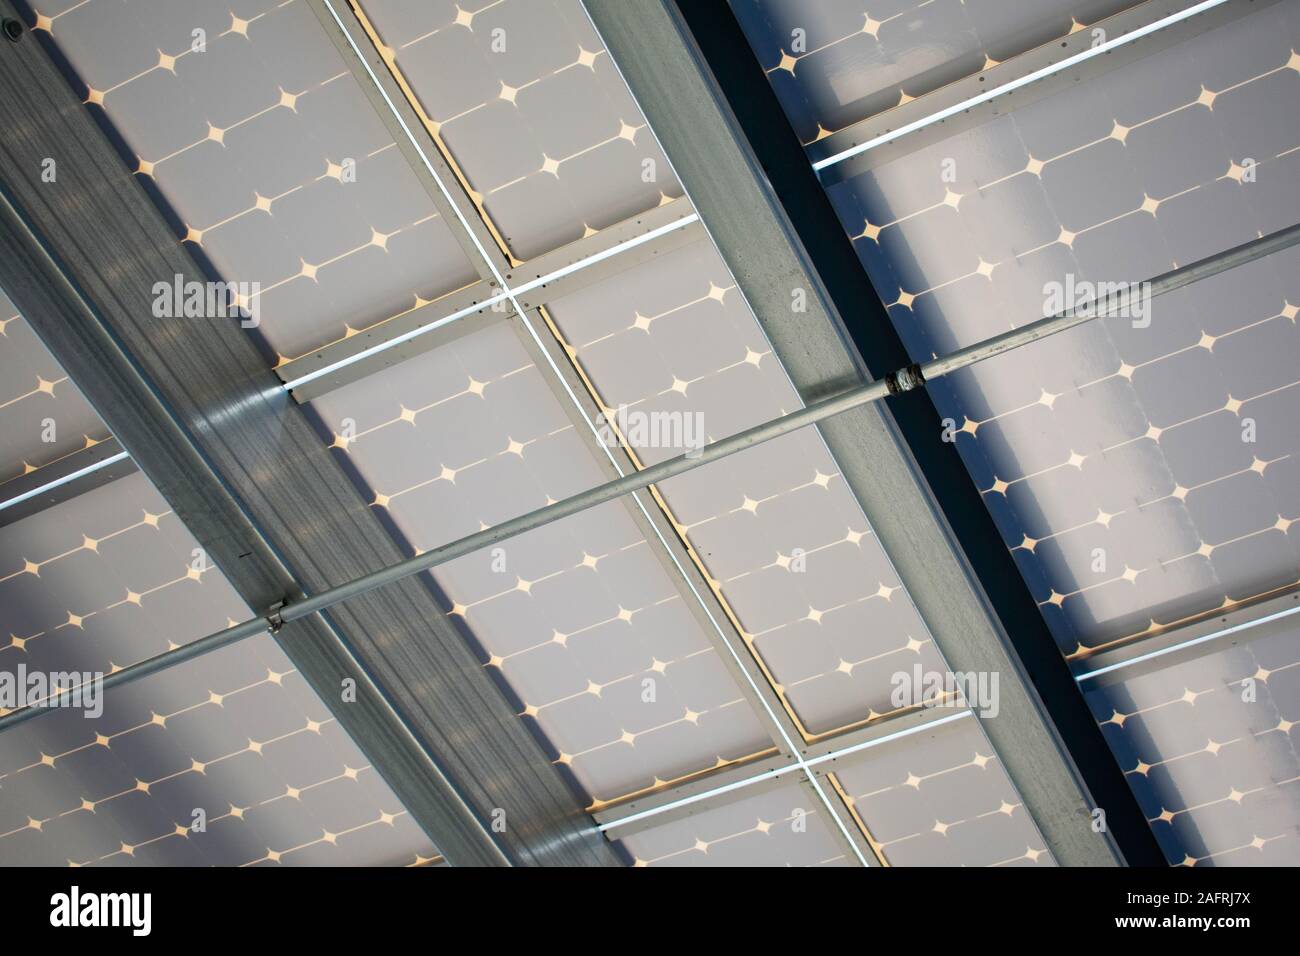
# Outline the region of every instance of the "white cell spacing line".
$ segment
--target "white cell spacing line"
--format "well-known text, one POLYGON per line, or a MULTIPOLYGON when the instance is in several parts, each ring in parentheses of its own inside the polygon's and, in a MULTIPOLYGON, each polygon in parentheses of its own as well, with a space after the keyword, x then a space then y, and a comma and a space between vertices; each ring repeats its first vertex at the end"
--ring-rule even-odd
MULTIPOLYGON (((311 596, 104 676, 101 689, 107 690, 145 677, 253 636, 279 630, 284 623, 304 618, 352 598, 647 487, 885 397, 911 391, 936 378, 1103 317, 1122 312, 1130 302, 1145 295, 1153 298, 1300 244, 1299 223, 1169 271, 1145 283, 1129 285, 1100 302, 1084 303, 1053 316, 1042 318, 922 364, 912 364, 875 381, 849 389, 690 452, 605 483, 311 596)), ((0 716, 0 732, 41 715, 69 699, 77 688, 65 688, 43 701, 0 716)))
POLYGON ((1202 2, 1103 42, 1004 84, 987 90, 960 102, 884 133, 813 163, 813 169, 818 173, 844 161, 967 111, 984 103, 1077 65, 1221 5, 1228 0, 1202 0, 1202 2))

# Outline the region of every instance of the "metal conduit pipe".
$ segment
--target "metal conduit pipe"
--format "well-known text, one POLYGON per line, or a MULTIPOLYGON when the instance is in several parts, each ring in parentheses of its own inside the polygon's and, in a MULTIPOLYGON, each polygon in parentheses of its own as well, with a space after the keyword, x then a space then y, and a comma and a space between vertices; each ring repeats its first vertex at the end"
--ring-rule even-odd
MULTIPOLYGON (((1135 298, 1153 298, 1299 244, 1300 228, 1297 224, 1162 274, 1146 283, 1132 283, 1099 303, 1091 301, 990 338, 931 361, 901 369, 873 382, 852 388, 693 451, 595 487, 332 588, 261 617, 254 618, 105 676, 100 687, 105 690, 143 678, 252 636, 278 630, 283 623, 303 618, 359 595, 676 476, 892 394, 902 394, 936 378, 1125 309, 1135 298)), ((64 688, 43 702, 15 710, 0 718, 0 733, 63 704, 77 688, 64 688)))

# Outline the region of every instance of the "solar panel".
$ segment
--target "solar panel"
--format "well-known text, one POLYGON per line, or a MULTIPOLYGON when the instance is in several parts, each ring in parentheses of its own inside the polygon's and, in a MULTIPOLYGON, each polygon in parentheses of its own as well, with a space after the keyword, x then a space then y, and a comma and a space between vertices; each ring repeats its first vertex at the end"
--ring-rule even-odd
POLYGON ((378 324, 474 282, 478 275, 307 4, 257 0, 239 5, 238 13, 197 0, 151 1, 126 4, 79 3, 48 11, 38 20, 87 89, 85 96, 123 142, 127 161, 161 202, 179 235, 220 280, 240 284, 231 293, 244 296, 273 361, 285 361, 378 324))
POLYGON ((110 437, 106 428, 4 293, 0 291, 0 388, 0 502, 8 498, 4 485, 16 477, 30 475, 83 449, 92 448, 110 437))
POLYGON ((1295 798, 1300 772, 1291 734, 1300 718, 1300 630, 1293 624, 1274 633, 1160 669, 1120 674, 1120 680, 1094 688, 1085 682, 1085 696, 1169 862, 1174 865, 1295 865, 1300 859, 1300 802, 1295 798))
POLYGON ((460 5, 444 2, 415 5, 385 0, 353 2, 382 55, 418 109, 427 128, 454 165, 469 193, 505 253, 518 263, 615 224, 680 195, 681 190, 640 113, 577 0, 518 3, 494 2, 460 5))
MULTIPOLYGON (((918 664, 928 671, 943 671, 944 663, 817 431, 807 429, 660 484, 661 503, 748 646, 809 738, 894 712, 892 675, 918 664)), ((698 421, 699 440, 717 440, 802 406, 800 400, 725 265, 708 241, 701 241, 552 302, 546 309, 554 328, 597 397, 612 437, 629 445, 638 462, 646 466, 685 451, 686 426, 698 421)))
POLYGON ((817 144, 839 130, 1049 42, 1079 31, 1134 4, 1133 0, 1041 0, 1031 5, 1005 3, 998 0, 893 0, 867 4, 859 0, 832 0, 811 5, 793 0, 731 0, 734 11, 800 140, 815 160, 827 155, 817 144))
MULTIPOLYGON (((441 567, 427 578, 449 617, 593 812, 772 755, 777 750, 722 642, 734 630, 758 662, 806 744, 899 712, 892 700, 897 673, 947 668, 818 432, 809 429, 662 484, 644 503, 661 508, 712 594, 701 600, 637 504, 615 501, 441 567)), ((307 5, 260 0, 231 11, 146 0, 115 21, 96 4, 49 7, 37 25, 54 40, 184 241, 216 276, 260 283, 258 331, 277 365, 359 333, 382 340, 385 321, 452 293, 475 296, 486 263, 469 261, 459 223, 446 223, 410 160, 307 5)), ((712 244, 699 241, 615 274, 595 270, 525 315, 484 314, 447 344, 324 393, 306 406, 371 509, 412 555, 600 483, 613 475, 566 385, 528 323, 573 363, 575 392, 587 388, 638 466, 681 452, 680 444, 636 437, 617 416, 624 409, 678 422, 710 441, 798 407, 801 402, 712 244)), ((44 780, 44 753, 97 787, 87 803, 136 801, 181 779, 186 787, 212 784, 215 766, 256 767, 202 794, 203 806, 223 806, 224 839, 214 844, 183 832, 184 801, 140 812, 118 829, 41 846, 50 859, 226 862, 432 862, 437 855, 382 783, 356 798, 351 789, 377 777, 268 640, 213 658, 211 672, 186 666, 112 696, 123 738, 105 749, 60 713, 35 761, 29 733, 1 741, 25 785, 44 780), (103 748, 124 764, 98 776, 76 763, 103 748), (216 715, 178 743, 168 735, 196 713, 216 715), (209 698, 248 693, 251 705, 234 713, 209 698)), ((358 0, 352 9, 421 118, 467 198, 511 267, 623 223, 683 192, 578 2, 453 4, 358 0)), ((979 727, 968 719, 837 761, 831 778, 885 863, 1052 861, 979 727), (897 788, 894 756, 939 782, 901 807, 876 793, 897 788)), ((170 624, 194 577, 164 577, 190 540, 173 515, 157 513, 173 536, 140 566, 157 573, 137 587, 112 563, 56 589, 45 584, 62 570, 134 540, 139 522, 110 522, 77 540, 86 514, 119 517, 154 494, 142 477, 109 485, 11 528, 14 553, 50 555, 11 575, 23 587, 32 647, 60 649, 58 631, 102 626, 105 667, 184 641, 169 627, 118 629, 117 618, 153 604, 170 624)), ((636 863, 852 863, 849 847, 814 790, 793 781, 743 795, 619 840, 636 863)), ((1013 30, 992 7, 902 9, 876 32, 909 24, 949 57, 1008 50, 1067 32, 1090 4, 1079 0, 1013 30)), ((199 573, 214 609, 232 620, 248 614, 215 569, 199 573)), ((85 823, 71 783, 49 783, 76 824, 85 823)), ((23 841, 48 831, 16 818, 12 829, 23 841)), ((903 90, 929 68, 886 80, 903 90)), ((195 635, 219 625, 192 614, 195 635)))
MULTIPOLYGON (((1293 528, 1300 513, 1296 427, 1298 256, 1289 250, 931 383, 930 393, 959 451, 1062 652, 1081 673, 1085 695, 1170 863, 1233 865, 1294 860, 1296 806, 1290 736, 1296 703, 1294 627, 1236 647, 1156 660, 1109 674, 1144 658, 1145 640, 1182 628, 1300 586, 1300 553, 1293 528), (1090 662, 1104 652, 1120 662, 1089 675, 1090 662)), ((1099 66, 1082 82, 1045 88, 1022 102, 823 169, 828 194, 910 355, 921 362, 1105 293, 1101 284, 1137 282, 1300 220, 1296 191, 1300 119, 1300 19, 1294 6, 1279 3, 1113 67, 1099 66)), ((905 826, 862 819, 878 847, 941 853, 922 819, 905 826)), ((784 83, 813 98, 819 87, 801 71, 772 79, 797 128, 804 117, 784 83)))
MULTIPOLYGON (((561 765, 596 805, 770 750, 766 734, 710 642, 685 590, 621 502, 612 502, 439 567, 432 573, 450 618, 477 647, 484 664, 502 679, 522 717, 537 724, 561 765)), ((514 328, 504 321, 316 399, 311 405, 368 498, 412 554, 433 547, 597 484, 605 475, 514 328)))
MULTIPOLYGON (((930 390, 1064 653, 1076 656, 1298 583, 1300 571, 1291 525, 1300 514, 1295 482, 1294 357, 1297 353, 1295 254, 1289 251, 1154 301, 1149 315, 1111 319, 962 372, 930 390)), ((1135 282, 1300 219, 1291 182, 1298 156, 1277 117, 1296 114, 1300 77, 1291 47, 1298 28, 1293 10, 1279 6, 1258 13, 837 183, 828 191, 912 356, 925 359, 1049 311, 1050 291, 1078 283, 1135 282), (945 184, 940 174, 946 159, 955 162, 956 181, 945 184)))

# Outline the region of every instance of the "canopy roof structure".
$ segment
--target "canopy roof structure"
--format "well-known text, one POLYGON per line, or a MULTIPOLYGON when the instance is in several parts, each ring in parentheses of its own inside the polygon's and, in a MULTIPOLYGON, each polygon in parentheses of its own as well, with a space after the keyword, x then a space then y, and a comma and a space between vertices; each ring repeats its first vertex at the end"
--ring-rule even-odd
POLYGON ((465 0, 0 0, 13 42, 1 41, 0 162, 0 691, 0 863, 56 865, 1243 865, 1300 861, 1300 773, 1291 736, 1300 715, 1300 492, 1297 427, 1300 8, 1293 0, 967 2, 465 0))

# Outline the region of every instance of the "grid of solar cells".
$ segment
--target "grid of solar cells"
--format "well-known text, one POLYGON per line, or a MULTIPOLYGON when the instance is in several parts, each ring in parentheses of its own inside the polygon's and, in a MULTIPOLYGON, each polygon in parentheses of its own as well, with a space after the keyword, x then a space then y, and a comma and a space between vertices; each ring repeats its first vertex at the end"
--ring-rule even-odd
MULTIPOLYGON (((610 505, 441 569, 435 577, 451 616, 553 748, 556 762, 599 805, 770 751, 769 740, 702 631, 707 624, 655 546, 647 542, 624 506, 610 505)), ((448 23, 424 24, 400 43, 395 38, 441 8, 396 6, 375 1, 355 10, 372 30, 418 110, 434 95, 457 95, 483 72, 437 77, 460 53, 490 56, 494 90, 445 118, 424 117, 513 263, 596 231, 681 193, 640 116, 576 2, 544 7, 500 0, 470 11, 450 6, 448 23), (432 58, 421 82, 418 47, 455 41, 455 49, 432 58), (537 146, 535 166, 499 181, 490 178, 537 146), (491 141, 486 128, 509 130, 509 141, 491 141), (654 182, 641 178, 646 159, 658 170, 654 182), (509 38, 527 35, 526 50, 509 38), (610 135, 591 138, 603 123, 610 135)), ((315 404, 339 450, 398 538, 421 550, 597 483, 604 476, 519 342, 504 324, 322 398, 315 404), (518 396, 464 421, 445 418, 452 405, 462 418, 468 401, 487 407, 487 394, 515 390, 518 396), (455 368, 443 383, 439 367, 455 368)), ((769 639, 765 655, 788 676, 787 698, 799 696, 810 722, 829 733, 857 716, 879 715, 871 695, 896 654, 942 666, 927 636, 912 636, 913 608, 890 598, 900 589, 883 555, 865 571, 879 579, 877 593, 808 604, 807 616, 774 629, 817 627, 872 602, 901 606, 887 628, 909 634, 905 643, 859 659, 850 637, 827 641, 813 667, 803 657, 807 641, 769 639)), ((828 521, 845 521, 844 541, 828 539, 826 547, 873 545, 865 521, 815 432, 791 437, 783 455, 744 463, 762 476, 734 516, 724 501, 747 473, 735 468, 679 493, 697 538, 709 559, 726 544, 725 523, 794 508, 798 492, 831 499, 828 521), (788 466, 824 463, 801 486, 788 466)), ((300 114, 305 93, 280 85, 278 103, 245 119, 208 119, 201 137, 174 155, 194 161, 264 115, 300 114)), ((182 56, 161 52, 158 64, 87 95, 122 129, 112 105, 139 84, 138 113, 149 99, 143 86, 180 77, 182 56)), ((370 227, 369 243, 332 258, 300 257, 301 273, 271 284, 271 296, 360 259, 393 236, 370 227)), ((300 0, 233 11, 219 39, 247 41, 278 17, 303 16, 300 0)), ((214 230, 233 228, 280 198, 258 190, 253 207, 211 227, 182 222, 179 230, 213 262, 214 230)), ((743 362, 759 374, 766 403, 798 401, 769 352, 761 348, 743 362)), ((758 587, 766 567, 731 569, 724 581, 770 614, 777 601, 758 587)), ((327 342, 305 299, 300 324, 280 323, 306 350, 327 342)), ((52 9, 37 23, 64 45, 63 25, 88 4, 52 9)), ((823 569, 818 597, 834 598, 850 583, 829 573, 818 544, 808 561, 823 569)), ((317 85, 354 93, 368 130, 373 119, 344 68, 317 85)), ((727 310, 740 298, 716 256, 710 262, 727 310)), ((308 18, 281 33, 308 47, 321 30, 308 18)), ((331 159, 318 183, 346 186, 345 166, 331 159)), ((158 160, 142 158, 140 172, 166 191, 158 160)), ((309 238, 324 243, 337 229, 314 219, 309 238)), ((385 134, 375 146, 410 174, 385 134)), ((745 311, 747 323, 732 324, 740 342, 759 330, 745 311)), ((145 34, 167 18, 148 13, 134 28, 145 34)), ((412 197, 384 193, 397 209, 409 213, 412 197)), ((828 836, 831 853, 809 862, 831 862, 843 850, 828 836)), ((286 48, 270 58, 303 66, 286 48)), ((283 360, 292 353, 265 330, 283 360)), ((334 339, 363 326, 349 320, 334 339)), ((295 246, 280 236, 273 255, 295 246)), ((356 300, 374 302, 373 289, 356 300)))
POLYGON ((850 807, 879 861, 890 866, 977 866, 1054 865, 1054 859, 975 719, 952 721, 837 761, 833 777, 837 791, 850 807))
POLYGON ((58 710, 0 736, 0 865, 413 865, 434 861, 437 852, 270 637, 259 637, 106 693, 102 717, 87 720, 79 710, 58 710))
MULTIPOLYGON (((451 619, 479 649, 485 665, 502 679, 523 718, 536 723, 563 769, 597 805, 771 749, 762 727, 706 637, 701 623, 661 555, 630 517, 626 502, 612 502, 441 566, 432 574, 451 619)), ((517 335, 514 324, 504 321, 321 397, 311 404, 361 488, 407 548, 418 553, 594 486, 606 477, 517 335)))
POLYGON ((0 633, 8 636, 0 646, 0 669, 11 672, 19 665, 45 672, 71 669, 109 673, 179 646, 249 614, 246 607, 144 475, 136 473, 83 493, 0 529, 0 633))
POLYGON ((93 447, 110 437, 107 429, 5 294, 0 290, 0 502, 6 498, 4 484, 12 479, 35 472, 80 450, 93 447))
POLYGON ((849 866, 854 864, 834 838, 833 827, 823 806, 808 788, 794 782, 781 784, 759 794, 745 795, 744 791, 728 802, 700 811, 689 817, 650 828, 616 842, 631 857, 634 867, 700 866, 849 866))
POLYGON ((133 155, 126 157, 191 248, 222 281, 260 284, 236 290, 260 322, 257 331, 281 362, 378 324, 473 282, 478 275, 304 0, 241 0, 228 6, 196 0, 34 0, 37 30, 47 34, 86 87, 85 101, 100 111, 133 155))
POLYGON ((1296 865, 1300 862, 1300 764, 1296 749, 1296 728, 1300 726, 1300 629, 1292 628, 1096 689, 1085 683, 1085 697, 1170 863, 1188 866, 1296 865))
POLYGON ((681 189, 578 0, 487 0, 458 4, 446 0, 417 4, 388 0, 353 0, 353 5, 432 136, 462 178, 467 191, 504 251, 516 263, 593 233, 681 195, 681 189))
MULTIPOLYGON (((747 644, 808 737, 898 711, 891 701, 892 675, 919 665, 928 672, 945 670, 943 661, 816 429, 807 429, 660 484, 659 501, 747 644)), ((640 466, 684 453, 687 420, 700 422, 698 440, 714 441, 798 408, 802 404, 721 258, 706 240, 549 303, 552 327, 596 397, 612 437, 626 444, 640 466)))
MULTIPOLYGON (((1300 548, 1293 525, 1300 516, 1297 307, 1300 256, 1290 250, 1152 302, 1149 314, 1099 322, 969 369, 930 387, 941 412, 952 420, 956 442, 1064 653, 1077 657, 1300 583, 1300 548)), ((830 186, 832 200, 910 353, 922 361, 1054 310, 1049 290, 1078 282, 1135 282, 1300 220, 1300 54, 1300 14, 1293 5, 1277 5, 830 186)))
POLYGON ((796 0, 731 0, 732 7, 796 132, 814 161, 827 155, 817 144, 833 133, 1041 45, 1083 29, 1134 4, 1134 0, 1037 0, 1031 5, 992 0, 826 0, 813 4, 796 0))

